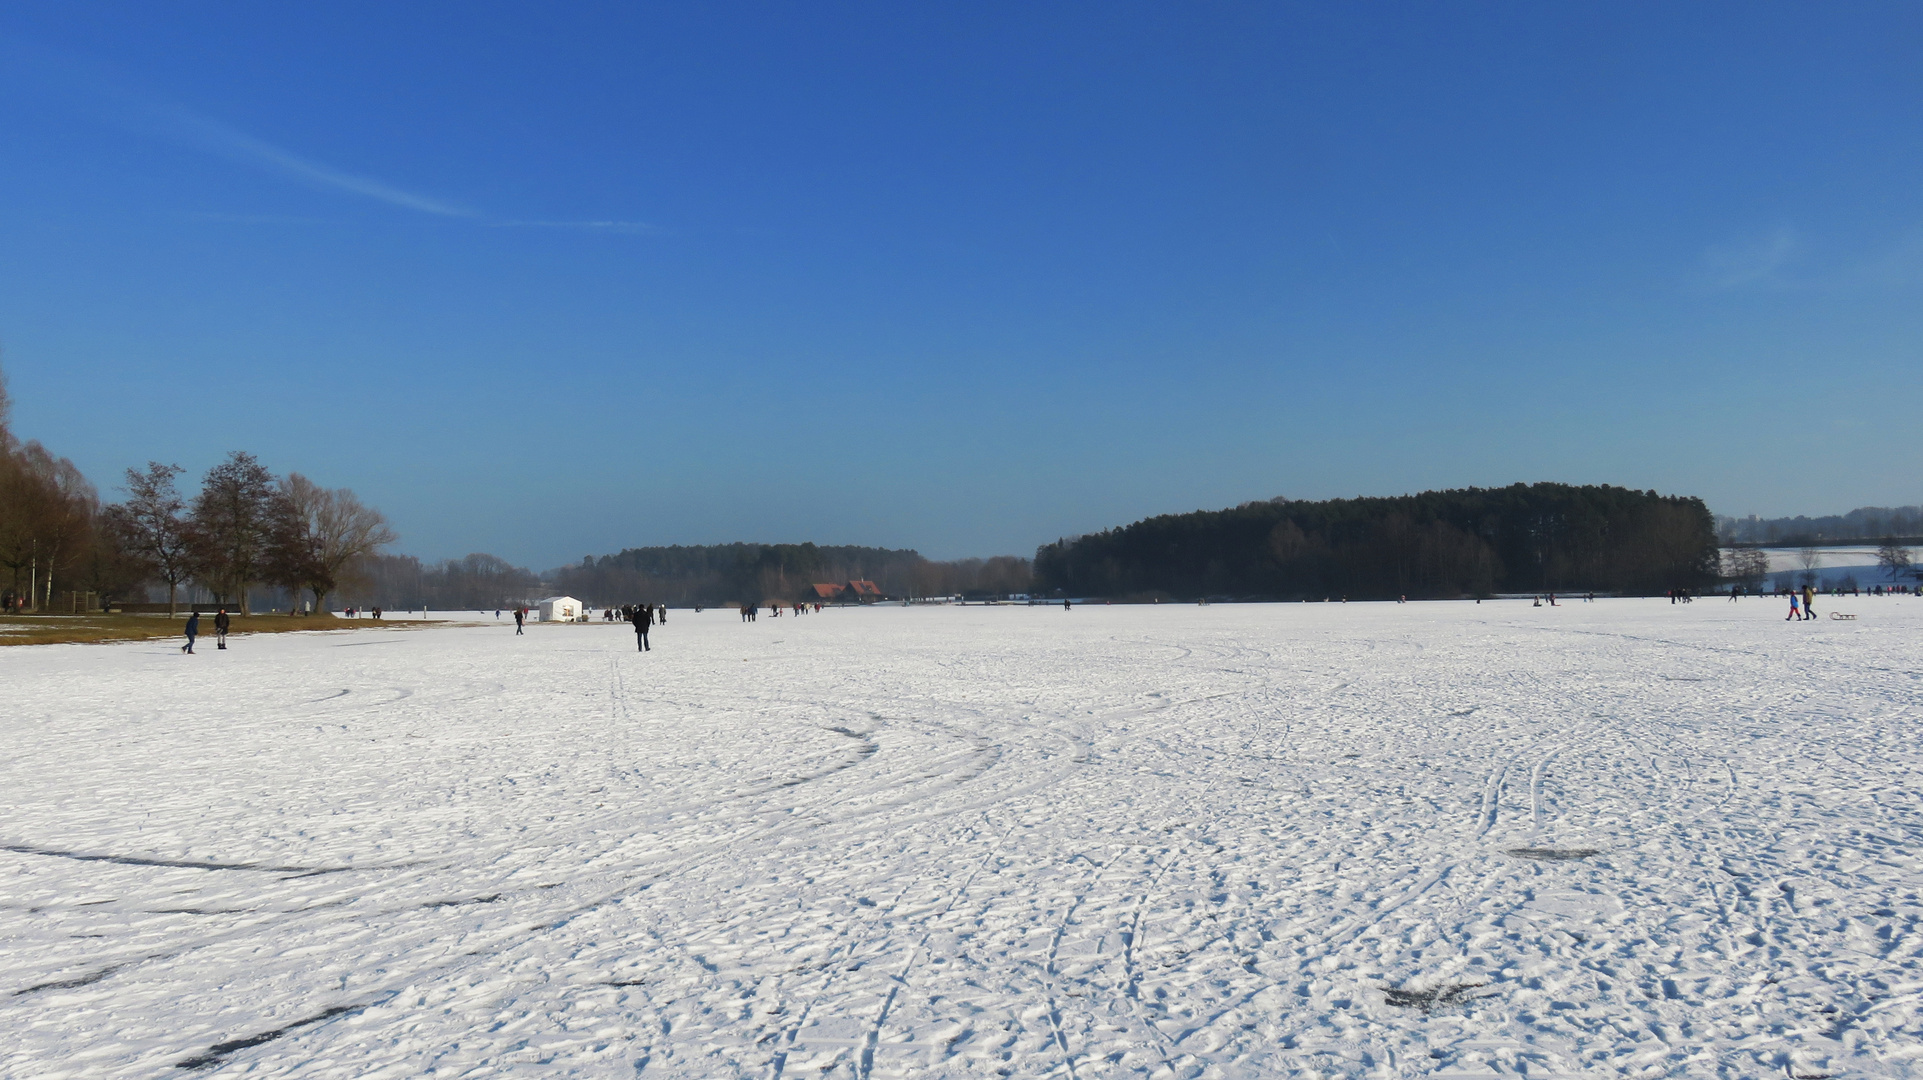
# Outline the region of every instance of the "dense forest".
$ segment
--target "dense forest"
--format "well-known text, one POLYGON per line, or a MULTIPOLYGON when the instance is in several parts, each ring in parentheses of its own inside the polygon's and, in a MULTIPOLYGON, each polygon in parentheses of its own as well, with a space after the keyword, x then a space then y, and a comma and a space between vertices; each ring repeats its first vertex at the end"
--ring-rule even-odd
POLYGON ((1719 555, 1712 517, 1701 500, 1619 488, 1542 483, 1501 488, 1437 491, 1405 496, 1308 502, 1277 499, 1220 510, 1157 517, 1096 534, 1062 540, 1039 549, 1034 566, 1038 591, 1076 596, 1271 599, 1453 597, 1539 591, 1652 593, 1713 582, 1719 555))
POLYGON ((1842 541, 1878 541, 1886 539, 1923 537, 1923 506, 1861 507, 1845 514, 1814 517, 1801 516, 1766 519, 1752 515, 1744 518, 1719 516, 1716 521, 1719 536, 1724 544, 1757 544, 1791 546, 1842 541))
POLYGON ((1029 560, 1012 556, 944 562, 929 560, 912 550, 797 544, 736 543, 721 545, 652 547, 629 549, 553 571, 547 577, 556 589, 592 604, 613 604, 642 601, 680 606, 794 601, 813 597, 812 584, 871 580, 889 597, 1010 594, 1028 591, 1031 576, 1029 560))

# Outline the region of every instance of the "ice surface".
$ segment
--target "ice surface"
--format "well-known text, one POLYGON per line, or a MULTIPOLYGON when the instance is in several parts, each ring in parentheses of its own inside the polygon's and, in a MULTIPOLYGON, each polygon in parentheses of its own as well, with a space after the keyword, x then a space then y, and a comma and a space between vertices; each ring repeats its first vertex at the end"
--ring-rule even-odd
MULTIPOLYGON (((1879 563, 1877 544, 1816 547, 1818 565, 1812 570, 1819 588, 1847 587, 1852 581, 1859 587, 1901 585, 1907 588, 1917 584, 1917 579, 1910 573, 1893 574, 1879 563)), ((1768 548, 1763 550, 1768 560, 1769 572, 1773 577, 1767 584, 1772 587, 1785 582, 1784 574, 1800 583, 1805 572, 1799 548, 1768 548)))
POLYGON ((842 610, 742 624, 732 612, 674 612, 640 656, 625 625, 478 626, 246 637, 188 658, 166 642, 1 649, 0 1073, 11 1077, 818 1076, 1886 1076, 1923 1075, 1923 818, 1918 703, 1923 600, 1826 600, 1859 620, 1786 623, 1774 601, 1313 605, 842 610))

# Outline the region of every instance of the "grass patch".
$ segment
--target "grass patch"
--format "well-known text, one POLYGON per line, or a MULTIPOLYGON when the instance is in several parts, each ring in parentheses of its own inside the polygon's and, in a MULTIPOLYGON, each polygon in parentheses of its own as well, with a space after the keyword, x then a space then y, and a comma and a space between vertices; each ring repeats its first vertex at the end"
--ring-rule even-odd
MULTIPOLYGON (((31 615, 0 617, 0 646, 49 644, 96 643, 173 638, 184 641, 185 612, 177 616, 137 614, 53 615, 31 615)), ((365 619, 342 619, 330 616, 253 615, 232 617, 231 635, 354 629, 413 629, 437 624, 428 620, 392 621, 365 619)), ((211 649, 214 636, 212 613, 202 612, 199 640, 211 649)))

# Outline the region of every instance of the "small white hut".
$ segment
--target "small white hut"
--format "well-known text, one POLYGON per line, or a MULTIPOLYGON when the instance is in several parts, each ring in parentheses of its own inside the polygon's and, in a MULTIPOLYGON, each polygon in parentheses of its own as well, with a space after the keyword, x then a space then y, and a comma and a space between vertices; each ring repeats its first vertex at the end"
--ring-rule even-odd
POLYGON ((537 603, 540 622, 574 622, 581 620, 583 608, 580 601, 570 596, 561 595, 540 599, 537 603))

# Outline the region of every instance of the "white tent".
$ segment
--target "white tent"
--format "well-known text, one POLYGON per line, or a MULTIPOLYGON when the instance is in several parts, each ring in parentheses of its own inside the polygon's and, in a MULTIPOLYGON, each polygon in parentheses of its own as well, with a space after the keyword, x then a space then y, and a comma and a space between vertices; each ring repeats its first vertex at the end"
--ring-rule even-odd
POLYGON ((563 595, 544 598, 536 602, 541 622, 552 622, 559 621, 568 622, 579 621, 582 617, 583 608, 580 601, 570 596, 563 595))

